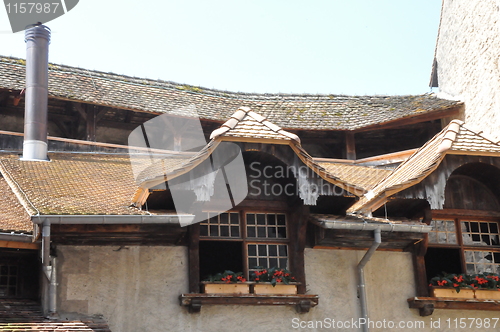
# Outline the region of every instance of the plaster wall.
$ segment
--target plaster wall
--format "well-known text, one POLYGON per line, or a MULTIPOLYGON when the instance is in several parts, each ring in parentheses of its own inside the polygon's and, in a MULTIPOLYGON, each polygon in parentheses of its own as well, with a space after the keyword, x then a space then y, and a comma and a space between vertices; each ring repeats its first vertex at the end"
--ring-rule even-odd
MULTIPOLYGON (((328 324, 332 320, 345 322, 358 319, 359 311, 355 265, 364 256, 364 251, 344 250, 306 249, 305 258, 308 293, 320 295, 319 305, 306 314, 298 314, 293 307, 281 306, 204 306, 199 314, 191 314, 178 304, 178 295, 188 291, 187 247, 126 247, 58 246, 58 275, 59 279, 58 298, 59 312, 62 317, 71 317, 74 312, 87 315, 102 315, 108 322, 113 332, 132 332, 187 331, 191 332, 220 331, 360 331, 360 328, 332 328, 319 323, 328 324), (306 327, 298 328, 299 324, 306 327)), ((410 254, 398 252, 376 252, 365 271, 370 319, 374 321, 393 321, 397 324, 424 324, 416 328, 374 328, 370 331, 457 331, 446 326, 445 320, 466 317, 483 318, 497 316, 497 312, 438 310, 430 317, 420 317, 417 310, 408 308, 406 299, 415 295, 414 290, 412 259, 410 254), (438 329, 431 327, 431 319, 435 322, 440 319, 442 326, 438 329)), ((468 331, 485 331, 473 328, 468 331)))
POLYGON ((496 139, 500 139, 500 79, 499 56, 500 52, 499 9, 500 2, 496 0, 444 0, 436 52, 440 97, 460 100, 465 102, 465 109, 459 117, 469 125, 473 126, 496 139))

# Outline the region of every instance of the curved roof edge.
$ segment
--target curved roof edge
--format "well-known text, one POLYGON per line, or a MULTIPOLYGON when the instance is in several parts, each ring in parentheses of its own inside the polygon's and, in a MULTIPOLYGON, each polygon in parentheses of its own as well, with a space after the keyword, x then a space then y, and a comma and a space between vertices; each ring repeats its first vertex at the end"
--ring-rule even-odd
POLYGON ((473 155, 500 156, 500 141, 496 141, 489 138, 482 134, 471 129, 461 120, 452 120, 441 132, 436 135, 398 167, 357 202, 350 207, 346 212, 350 214, 359 214, 370 215, 372 211, 376 210, 386 202, 389 196, 408 188, 422 181, 438 167, 447 154, 473 155))

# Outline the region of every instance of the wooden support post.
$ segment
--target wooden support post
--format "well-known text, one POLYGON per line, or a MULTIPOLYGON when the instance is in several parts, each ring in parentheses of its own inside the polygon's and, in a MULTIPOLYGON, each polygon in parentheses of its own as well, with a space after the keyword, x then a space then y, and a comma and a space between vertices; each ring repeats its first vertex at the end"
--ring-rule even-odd
POLYGON ((297 287, 298 294, 305 294, 306 290, 306 283, 304 261, 304 251, 306 240, 306 234, 309 212, 309 208, 302 205, 292 211, 290 218, 289 226, 291 231, 291 235, 290 250, 292 254, 291 268, 294 275, 300 283, 297 287))
POLYGON ((96 123, 95 119, 96 117, 96 113, 95 106, 93 105, 86 105, 86 140, 89 141, 95 142, 96 140, 96 123))
POLYGON ((357 159, 356 158, 355 140, 354 133, 349 131, 345 133, 346 151, 346 159, 353 160, 357 159))
POLYGON ((414 266, 415 278, 417 296, 422 297, 428 297, 429 295, 427 276, 426 275, 425 258, 424 258, 427 250, 428 242, 428 235, 426 234, 424 239, 420 242, 414 245, 412 250, 413 266, 414 266))
POLYGON ((197 223, 189 226, 189 274, 189 293, 199 293, 200 289, 200 275, 199 244, 199 240, 200 230, 199 223, 197 223))

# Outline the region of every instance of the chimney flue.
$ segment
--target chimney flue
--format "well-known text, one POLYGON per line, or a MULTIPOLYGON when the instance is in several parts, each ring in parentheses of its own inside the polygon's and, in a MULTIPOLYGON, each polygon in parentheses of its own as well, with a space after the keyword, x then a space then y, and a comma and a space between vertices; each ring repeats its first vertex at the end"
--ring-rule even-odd
POLYGON ((48 97, 48 48, 51 33, 49 28, 40 23, 27 27, 25 32, 26 52, 26 76, 25 109, 23 155, 22 159, 27 160, 48 160, 47 155, 47 119, 48 97))

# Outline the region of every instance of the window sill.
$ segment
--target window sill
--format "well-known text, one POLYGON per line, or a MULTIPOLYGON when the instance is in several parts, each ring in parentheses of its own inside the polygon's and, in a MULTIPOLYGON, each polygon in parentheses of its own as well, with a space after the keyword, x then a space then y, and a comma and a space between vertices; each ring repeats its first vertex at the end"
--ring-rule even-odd
POLYGON ((414 297, 407 300, 410 308, 414 308, 419 309, 420 316, 427 316, 432 315, 434 309, 443 309, 466 310, 500 311, 500 300, 464 298, 458 298, 418 297, 414 297))
POLYGON ((263 295, 259 294, 181 294, 179 298, 181 306, 188 306, 190 313, 199 312, 202 305, 295 305, 296 309, 298 313, 308 313, 310 308, 318 305, 319 295, 314 295, 298 294, 294 295, 276 294, 263 295))

